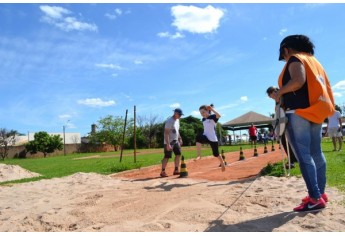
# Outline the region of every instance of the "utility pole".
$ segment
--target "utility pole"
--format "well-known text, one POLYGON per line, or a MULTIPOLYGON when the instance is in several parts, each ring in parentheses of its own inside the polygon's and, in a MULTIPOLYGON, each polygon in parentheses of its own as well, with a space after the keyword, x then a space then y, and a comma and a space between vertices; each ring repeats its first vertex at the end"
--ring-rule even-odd
POLYGON ((65 125, 63 125, 63 135, 64 149, 64 156, 66 156, 66 152, 65 139, 65 125))
POLYGON ((63 124, 63 136, 64 150, 64 156, 66 156, 66 149, 65 134, 65 130, 66 126, 70 120, 68 120, 64 126, 63 124))

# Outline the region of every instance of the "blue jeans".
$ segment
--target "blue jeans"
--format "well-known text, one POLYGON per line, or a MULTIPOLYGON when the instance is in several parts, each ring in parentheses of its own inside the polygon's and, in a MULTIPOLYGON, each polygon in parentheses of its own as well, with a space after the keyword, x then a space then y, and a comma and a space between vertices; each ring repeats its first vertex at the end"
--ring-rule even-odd
POLYGON ((326 162, 321 146, 321 140, 322 136, 321 132, 322 128, 322 124, 317 124, 309 121, 293 113, 288 113, 290 114, 286 114, 288 121, 286 128, 286 135, 291 145, 293 151, 299 163, 301 172, 307 187, 310 198, 320 198, 321 194, 325 193, 326 177, 326 162))

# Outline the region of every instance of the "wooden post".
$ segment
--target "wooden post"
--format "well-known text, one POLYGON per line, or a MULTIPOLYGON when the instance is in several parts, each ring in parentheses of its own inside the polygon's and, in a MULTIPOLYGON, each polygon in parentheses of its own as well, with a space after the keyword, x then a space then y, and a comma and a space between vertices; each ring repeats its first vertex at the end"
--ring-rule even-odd
POLYGON ((134 163, 136 163, 136 106, 134 106, 134 163))
POLYGON ((123 137, 121 147, 120 162, 122 162, 123 149, 125 136, 127 121, 128 108, 127 110, 126 108, 125 122, 124 126, 123 137))

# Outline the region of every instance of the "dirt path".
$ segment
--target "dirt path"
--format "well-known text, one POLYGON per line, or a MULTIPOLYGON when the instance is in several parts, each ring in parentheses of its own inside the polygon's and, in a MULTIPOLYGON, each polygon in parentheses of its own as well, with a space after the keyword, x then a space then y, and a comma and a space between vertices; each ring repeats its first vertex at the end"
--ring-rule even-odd
MULTIPOLYGON (((225 172, 221 172, 219 165, 219 161, 213 157, 205 157, 198 161, 190 160, 185 161, 188 173, 188 178, 199 179, 205 179, 214 181, 233 180, 238 180, 257 176, 260 171, 269 163, 275 163, 281 161, 283 158, 282 153, 277 144, 274 151, 272 153, 271 148, 268 149, 268 153, 264 153, 264 147, 257 148, 258 154, 257 158, 253 156, 254 152, 253 149, 245 150, 243 151, 245 160, 239 161, 240 152, 233 152, 225 153, 225 159, 228 165, 225 172)), ((139 180, 145 180, 159 178, 159 174, 161 169, 161 165, 152 166, 143 168, 136 170, 132 170, 115 174, 112 176, 122 177, 139 180)), ((168 179, 178 178, 180 176, 173 176, 172 174, 174 167, 172 162, 169 162, 166 171, 169 176, 168 179)))

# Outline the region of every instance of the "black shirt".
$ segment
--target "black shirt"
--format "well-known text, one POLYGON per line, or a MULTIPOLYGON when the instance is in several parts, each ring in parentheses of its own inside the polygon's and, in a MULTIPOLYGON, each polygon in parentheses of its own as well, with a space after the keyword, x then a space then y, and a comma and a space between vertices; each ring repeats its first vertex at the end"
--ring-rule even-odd
MULTIPOLYGON (((308 89, 307 85, 307 81, 306 81, 303 86, 299 89, 293 92, 290 92, 283 95, 283 107, 287 110, 292 110, 300 108, 306 108, 310 106, 309 99, 308 89)), ((293 56, 288 60, 286 69, 283 76, 282 82, 283 86, 287 84, 291 79, 291 77, 288 69, 290 64, 293 62, 302 62, 297 58, 293 56)))

